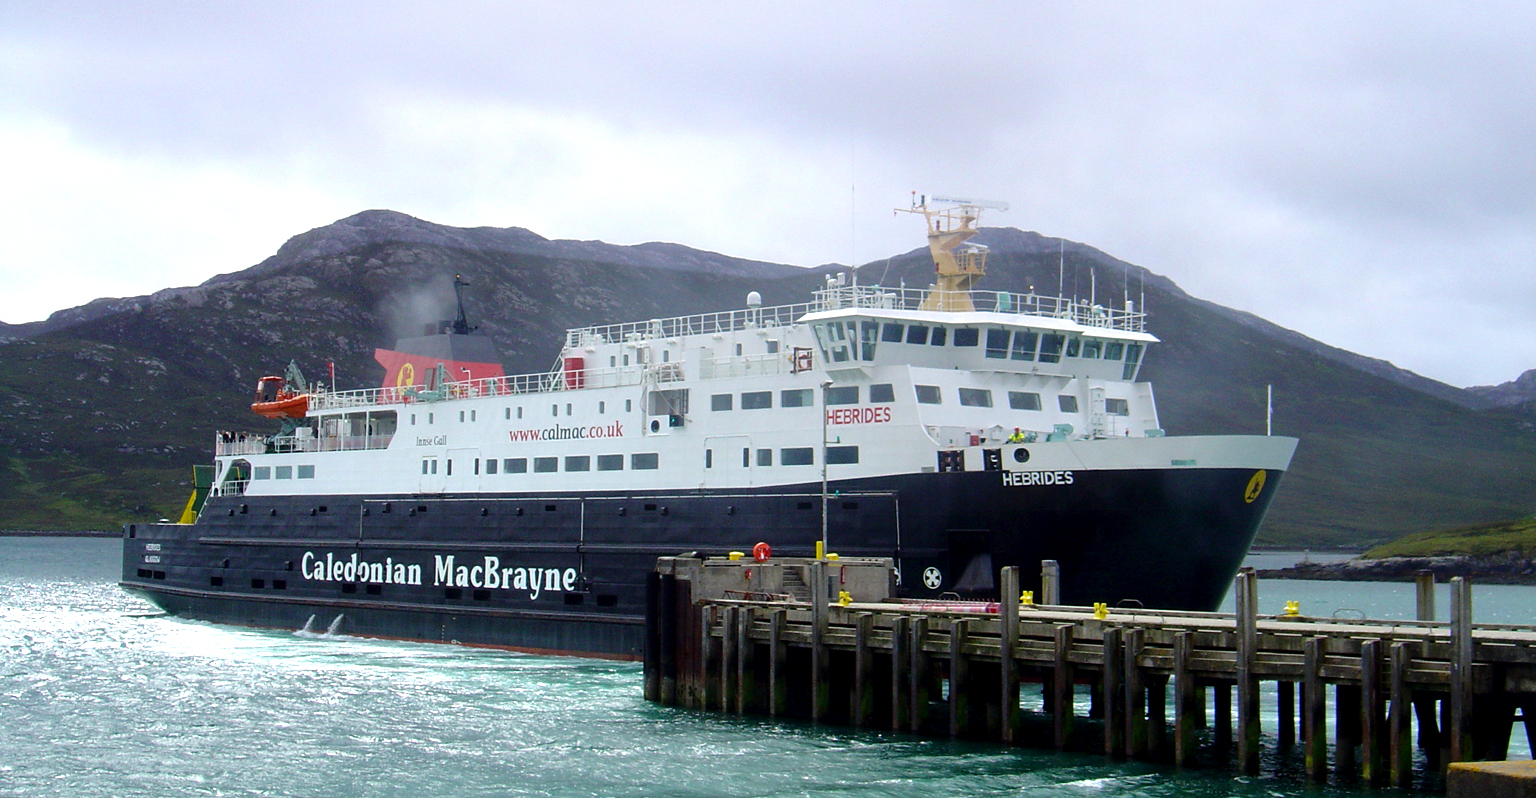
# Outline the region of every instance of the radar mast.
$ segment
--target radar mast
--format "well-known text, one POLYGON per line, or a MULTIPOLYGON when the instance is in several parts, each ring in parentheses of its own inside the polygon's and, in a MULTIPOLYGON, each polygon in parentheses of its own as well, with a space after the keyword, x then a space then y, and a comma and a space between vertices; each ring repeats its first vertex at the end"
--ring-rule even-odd
POLYGON ((911 208, 896 211, 924 215, 930 251, 936 269, 936 280, 919 308, 926 310, 961 312, 974 310, 970 292, 975 283, 985 274, 986 246, 966 242, 978 232, 976 225, 983 209, 1008 210, 1008 203, 1002 201, 920 195, 913 191, 911 208), (930 207, 930 200, 937 205, 930 207))

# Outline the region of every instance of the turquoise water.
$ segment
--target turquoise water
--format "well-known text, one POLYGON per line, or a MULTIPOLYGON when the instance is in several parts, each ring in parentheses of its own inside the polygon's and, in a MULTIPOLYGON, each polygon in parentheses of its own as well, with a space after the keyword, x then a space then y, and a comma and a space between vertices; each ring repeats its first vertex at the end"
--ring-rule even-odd
MULTIPOLYGON (((0 538, 0 796, 626 796, 1318 796, 1363 794, 1350 786, 1304 787, 1294 758, 1266 753, 1266 776, 1239 779, 1222 770, 1188 770, 1072 754, 720 716, 657 707, 642 700, 639 665, 235 628, 147 616, 152 608, 117 589, 118 540, 0 538)), ((1366 610, 1386 606, 1412 613, 1411 588, 1266 582, 1260 587, 1263 604, 1300 597, 1305 611, 1341 600, 1366 610)), ((1529 588, 1477 588, 1478 613, 1500 614, 1502 603, 1531 607, 1529 588)))

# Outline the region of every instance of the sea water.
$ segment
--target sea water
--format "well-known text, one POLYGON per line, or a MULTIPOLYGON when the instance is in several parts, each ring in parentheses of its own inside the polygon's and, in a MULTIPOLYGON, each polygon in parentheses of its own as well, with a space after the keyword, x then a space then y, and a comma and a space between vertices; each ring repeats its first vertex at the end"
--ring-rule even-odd
MULTIPOLYGON (((252 630, 171 619, 116 587, 121 544, 115 539, 0 538, 0 796, 610 796, 1280 796, 1359 795, 1352 785, 1304 786, 1295 755, 1279 754, 1266 738, 1265 776, 1239 777, 1219 768, 1189 770, 1076 754, 727 716, 656 706, 642 700, 639 664, 524 655, 452 646, 362 640, 316 633, 252 630)), ((1264 581, 1261 605, 1299 598, 1305 609, 1357 608, 1378 617, 1412 614, 1412 586, 1264 581)), ((1530 588, 1476 588, 1478 620, 1517 620, 1535 594, 1530 588)), ((1273 731, 1273 701, 1266 697, 1266 729, 1273 731)))

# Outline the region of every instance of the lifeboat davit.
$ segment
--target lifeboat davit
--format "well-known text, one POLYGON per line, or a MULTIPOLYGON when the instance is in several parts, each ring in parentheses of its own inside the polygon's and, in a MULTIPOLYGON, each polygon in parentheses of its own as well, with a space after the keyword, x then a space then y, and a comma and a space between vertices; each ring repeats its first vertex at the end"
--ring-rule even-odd
POLYGON ((285 378, 276 376, 265 376, 257 382, 255 399, 251 408, 255 414, 268 418, 302 418, 306 416, 309 398, 308 394, 295 392, 288 387, 285 378))

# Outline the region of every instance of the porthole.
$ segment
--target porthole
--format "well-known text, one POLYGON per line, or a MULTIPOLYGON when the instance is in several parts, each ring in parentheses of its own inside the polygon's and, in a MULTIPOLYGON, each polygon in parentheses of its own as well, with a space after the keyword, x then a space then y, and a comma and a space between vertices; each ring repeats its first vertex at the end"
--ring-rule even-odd
POLYGON ((1014 450, 1013 455, 1014 460, 1019 463, 1024 463, 1028 461, 1030 456, 1028 450, 1022 447, 1021 447, 1014 450))

